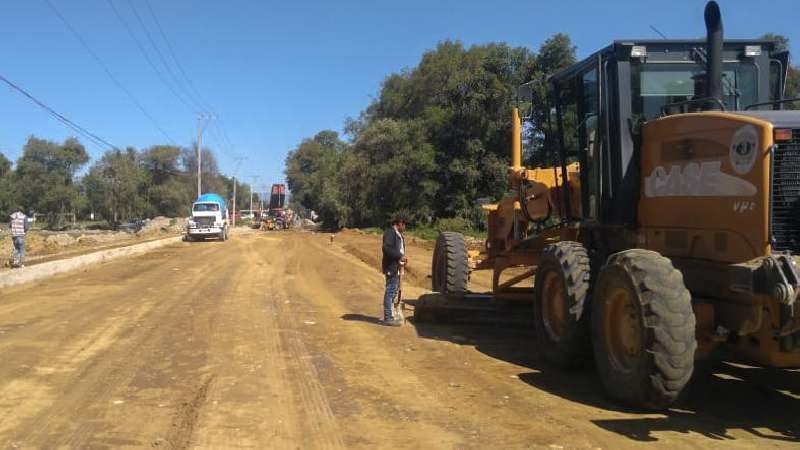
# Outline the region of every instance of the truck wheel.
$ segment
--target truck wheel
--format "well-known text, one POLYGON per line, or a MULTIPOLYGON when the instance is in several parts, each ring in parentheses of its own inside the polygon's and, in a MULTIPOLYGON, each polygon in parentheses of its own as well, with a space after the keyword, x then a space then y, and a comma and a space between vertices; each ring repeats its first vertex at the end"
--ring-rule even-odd
POLYGON ((697 345, 695 338, 695 318, 691 305, 691 296, 684 284, 682 274, 674 268, 670 260, 653 251, 633 249, 612 255, 601 271, 594 291, 592 310, 592 326, 595 360, 600 377, 608 394, 615 400, 638 407, 661 409, 674 402, 693 375, 694 356, 697 345))
POLYGON ((432 287, 433 291, 445 294, 464 294, 467 290, 470 271, 469 267, 467 249, 463 235, 455 232, 441 232, 437 238, 433 255, 432 268, 432 287))
POLYGON ((584 246, 577 242, 563 241, 545 247, 541 261, 537 269, 534 286, 534 321, 538 345, 544 358, 551 363, 563 367, 573 367, 583 365, 590 357, 590 322, 587 302, 589 298, 590 288, 590 259, 584 246))

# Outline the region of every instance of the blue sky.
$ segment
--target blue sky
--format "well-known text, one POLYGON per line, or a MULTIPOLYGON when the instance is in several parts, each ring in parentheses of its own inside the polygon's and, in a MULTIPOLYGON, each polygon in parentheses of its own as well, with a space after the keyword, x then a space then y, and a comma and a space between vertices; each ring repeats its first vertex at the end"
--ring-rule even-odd
MULTIPOLYGON (((445 39, 459 40, 468 45, 496 41, 535 49, 554 32, 568 32, 582 57, 618 38, 657 38, 651 24, 671 38, 704 36, 703 0, 642 1, 435 1, 374 1, 149 0, 179 61, 205 102, 212 105, 220 120, 203 138, 216 152, 222 171, 252 181, 252 175, 260 175, 259 186, 281 181, 285 155, 303 139, 322 129, 340 129, 346 116, 356 116, 374 98, 387 74, 415 65, 423 52, 445 39), (237 169, 235 155, 248 158, 237 169), (232 145, 224 144, 223 129, 232 145)), ((0 7, 0 74, 22 86, 60 112, 115 145, 143 148, 167 139, 112 81, 47 5, 46 0, 5 0, 0 7)), ((113 73, 175 142, 187 146, 195 139, 196 114, 183 105, 156 75, 106 0, 50 0, 113 73)), ((32 134, 59 141, 73 133, 15 92, 0 85, 0 152, 15 161, 27 137, 32 134)), ((787 35, 795 48, 800 42, 795 1, 769 1, 769 8, 756 8, 751 0, 720 0, 727 38, 750 38, 771 31, 787 35)), ((147 51, 152 61, 177 92, 190 89, 172 60, 144 0, 111 0, 147 51), (183 88, 174 84, 137 20, 130 5, 134 6, 183 88)), ((98 157, 103 149, 87 144, 91 156, 98 157)))

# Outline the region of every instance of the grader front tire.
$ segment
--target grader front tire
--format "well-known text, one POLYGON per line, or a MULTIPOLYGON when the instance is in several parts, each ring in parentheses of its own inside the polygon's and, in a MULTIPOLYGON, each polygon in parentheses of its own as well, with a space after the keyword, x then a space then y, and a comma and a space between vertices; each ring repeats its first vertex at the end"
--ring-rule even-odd
POLYGON ((674 268, 670 260, 653 251, 634 249, 621 252, 611 256, 601 271, 594 291, 592 305, 592 329, 595 359, 599 375, 609 396, 615 400, 638 407, 661 409, 674 402, 689 381, 693 372, 695 351, 697 346, 695 338, 695 317, 692 309, 690 294, 683 282, 682 274, 674 268))
POLYGON ((563 241, 547 246, 544 250, 541 262, 537 269, 534 287, 534 320, 538 346, 547 361, 561 367, 573 367, 585 364, 590 358, 589 326, 588 311, 584 308, 588 300, 590 288, 590 260, 586 249, 579 242, 563 241))

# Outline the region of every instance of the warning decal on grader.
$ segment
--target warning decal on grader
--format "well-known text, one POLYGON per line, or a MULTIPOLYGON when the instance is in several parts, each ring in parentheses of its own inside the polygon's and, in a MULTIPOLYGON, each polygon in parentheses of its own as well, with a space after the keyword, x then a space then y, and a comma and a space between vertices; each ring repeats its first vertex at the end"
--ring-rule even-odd
POLYGON ((758 144, 758 134, 756 128, 752 125, 745 125, 737 130, 732 139, 730 149, 730 162, 735 172, 743 175, 749 173, 752 169, 756 160, 758 144))

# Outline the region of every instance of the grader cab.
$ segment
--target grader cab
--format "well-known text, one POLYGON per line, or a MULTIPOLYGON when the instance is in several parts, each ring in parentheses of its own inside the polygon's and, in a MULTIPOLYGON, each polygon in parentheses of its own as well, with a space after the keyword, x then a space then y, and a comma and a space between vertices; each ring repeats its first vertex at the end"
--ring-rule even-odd
POLYGON ((723 40, 720 10, 713 0, 706 5, 707 40, 618 41, 548 79, 551 119, 544 160, 558 161, 553 167, 522 167, 520 117, 514 110, 512 162, 509 172, 512 194, 495 205, 486 205, 488 237, 479 258, 469 262, 462 237, 444 232, 437 241, 433 264, 433 290, 455 296, 468 291, 469 270, 493 270, 493 296, 498 299, 533 301, 532 315, 539 347, 546 360, 570 367, 593 357, 603 384, 611 398, 634 405, 661 409, 673 402, 691 379, 695 359, 706 358, 719 346, 727 346, 731 353, 759 364, 780 367, 800 367, 800 280, 797 267, 800 251, 800 111, 784 110, 794 99, 784 99, 789 55, 770 40, 723 40))

